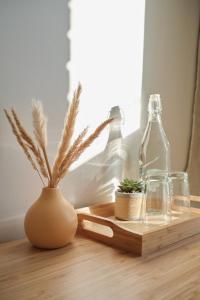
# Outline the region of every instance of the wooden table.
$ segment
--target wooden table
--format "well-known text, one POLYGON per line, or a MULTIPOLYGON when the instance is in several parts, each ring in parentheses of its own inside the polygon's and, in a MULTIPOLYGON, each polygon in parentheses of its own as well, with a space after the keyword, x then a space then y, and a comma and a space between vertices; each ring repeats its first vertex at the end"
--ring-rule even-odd
POLYGON ((200 299, 200 241, 199 237, 193 237, 189 244, 168 249, 154 255, 143 258, 129 254, 81 237, 76 237, 73 244, 61 249, 46 251, 34 248, 25 240, 18 241, 2 244, 0 246, 0 300, 52 299, 67 300, 106 300, 123 299, 138 300, 149 299, 153 300, 172 299, 178 299, 182 300, 187 299, 200 299))

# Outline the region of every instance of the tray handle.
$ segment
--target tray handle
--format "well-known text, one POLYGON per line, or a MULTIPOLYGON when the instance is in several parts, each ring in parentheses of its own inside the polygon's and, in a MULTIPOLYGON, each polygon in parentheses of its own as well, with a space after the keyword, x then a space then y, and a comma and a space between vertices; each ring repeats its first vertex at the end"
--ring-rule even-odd
POLYGON ((135 233, 123 228, 117 224, 116 224, 111 220, 99 216, 91 215, 84 213, 78 213, 78 217, 79 221, 78 230, 79 233, 84 235, 89 238, 97 240, 109 245, 128 251, 134 252, 136 254, 141 255, 142 251, 142 235, 135 233), (102 226, 101 231, 95 230, 95 223, 98 228, 98 224, 102 226), (84 222, 90 222, 91 226, 90 228, 84 226, 84 222), (102 230, 103 227, 106 227, 106 229, 102 230))
POLYGON ((102 236, 108 238, 113 238, 115 233, 115 232, 119 230, 118 226, 113 222, 105 218, 97 216, 99 217, 97 218, 96 216, 92 215, 79 213, 78 215, 79 223, 79 231, 90 232, 96 234, 94 235, 102 236), (89 221, 90 225, 94 224, 93 228, 92 226, 86 226, 87 223, 84 223, 84 221, 89 221), (95 231, 95 224, 96 224, 103 225, 98 227, 97 227, 95 231))

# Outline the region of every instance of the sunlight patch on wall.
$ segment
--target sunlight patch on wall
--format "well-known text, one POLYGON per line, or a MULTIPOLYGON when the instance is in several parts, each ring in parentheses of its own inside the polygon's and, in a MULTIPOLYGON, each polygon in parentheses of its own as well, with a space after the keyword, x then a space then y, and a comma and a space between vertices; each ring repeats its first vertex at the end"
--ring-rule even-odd
MULTIPOLYGON (((112 106, 119 105, 124 112, 125 118, 125 122, 123 130, 124 136, 128 135, 137 130, 140 124, 140 105, 142 78, 144 25, 145 0, 126 0, 122 1, 116 0, 74 0, 70 1, 71 17, 71 28, 67 35, 70 39, 71 55, 70 61, 67 65, 70 75, 70 87, 69 100, 71 100, 72 93, 78 82, 80 81, 83 87, 80 109, 76 130, 76 134, 88 124, 93 129, 108 116, 109 111, 112 106)), ((92 157, 104 149, 108 135, 108 129, 94 144, 81 159, 82 162, 92 157)))

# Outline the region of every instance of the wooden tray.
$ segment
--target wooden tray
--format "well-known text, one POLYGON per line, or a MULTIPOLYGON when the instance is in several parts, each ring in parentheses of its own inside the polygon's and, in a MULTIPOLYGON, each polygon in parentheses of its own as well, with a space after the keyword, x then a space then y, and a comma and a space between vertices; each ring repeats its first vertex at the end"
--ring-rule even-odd
POLYGON ((123 221, 117 220, 114 216, 114 203, 109 203, 82 208, 77 210, 79 223, 78 228, 79 233, 87 237, 104 243, 108 245, 132 252, 141 256, 149 254, 163 248, 187 239, 192 236, 200 234, 200 208, 200 197, 191 196, 191 203, 197 208, 193 208, 190 216, 181 217, 177 214, 173 214, 173 219, 171 223, 166 225, 152 225, 148 226, 134 221, 123 221))

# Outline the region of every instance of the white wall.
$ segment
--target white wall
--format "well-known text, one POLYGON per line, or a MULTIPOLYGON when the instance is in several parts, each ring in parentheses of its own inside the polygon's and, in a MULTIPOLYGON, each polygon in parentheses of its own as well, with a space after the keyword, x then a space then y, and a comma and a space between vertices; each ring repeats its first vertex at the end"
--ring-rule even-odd
POLYGON ((65 66, 69 56, 69 44, 66 36, 69 20, 68 8, 66 0, 61 0, 57 1, 53 0, 17 0, 0 0, 0 7, 0 122, 0 168, 1 172, 0 189, 1 193, 0 198, 0 239, 6 236, 13 237, 12 232, 14 228, 20 228, 16 235, 20 235, 22 226, 22 219, 17 216, 22 216, 31 204, 36 198, 41 189, 41 184, 36 173, 35 174, 15 140, 3 113, 2 109, 11 107, 12 105, 16 108, 25 124, 30 130, 31 126, 31 99, 36 96, 42 99, 47 114, 49 118, 48 130, 50 138, 49 141, 49 151, 51 158, 55 152, 55 146, 60 134, 65 111, 67 106, 66 95, 68 88, 68 78, 65 66), (9 224, 17 225, 15 227, 9 224))
MULTIPOLYGON (((0 166, 1 174, 0 187, 1 191, 0 206, 0 241, 22 236, 22 221, 21 217, 38 195, 41 187, 39 180, 32 170, 15 141, 11 133, 2 111, 3 107, 15 106, 26 124, 31 128, 30 111, 30 101, 33 96, 39 96, 42 100, 49 118, 49 151, 52 158, 59 134, 66 106, 66 92, 68 88, 68 80, 65 65, 69 55, 68 43, 66 36, 69 17, 67 7, 67 1, 41 0, 32 1, 22 0, 0 1, 0 94, 0 166)), ((157 92, 162 93, 164 112, 163 116, 164 125, 172 147, 174 169, 183 169, 186 161, 190 132, 192 103, 194 86, 196 48, 199 20, 200 2, 196 0, 148 0, 146 4, 146 15, 144 49, 143 100, 143 113, 141 117, 141 129, 146 124, 146 115, 145 111, 148 95, 157 92)), ((65 180, 63 186, 64 193, 68 193, 69 199, 77 206, 92 202, 93 198, 90 183, 91 166, 88 164, 73 171, 65 180), (78 189, 73 188, 78 179, 78 189)), ((126 173, 132 175, 137 174, 137 166, 136 162, 141 131, 138 131, 126 139, 129 150, 129 168, 126 173)))

